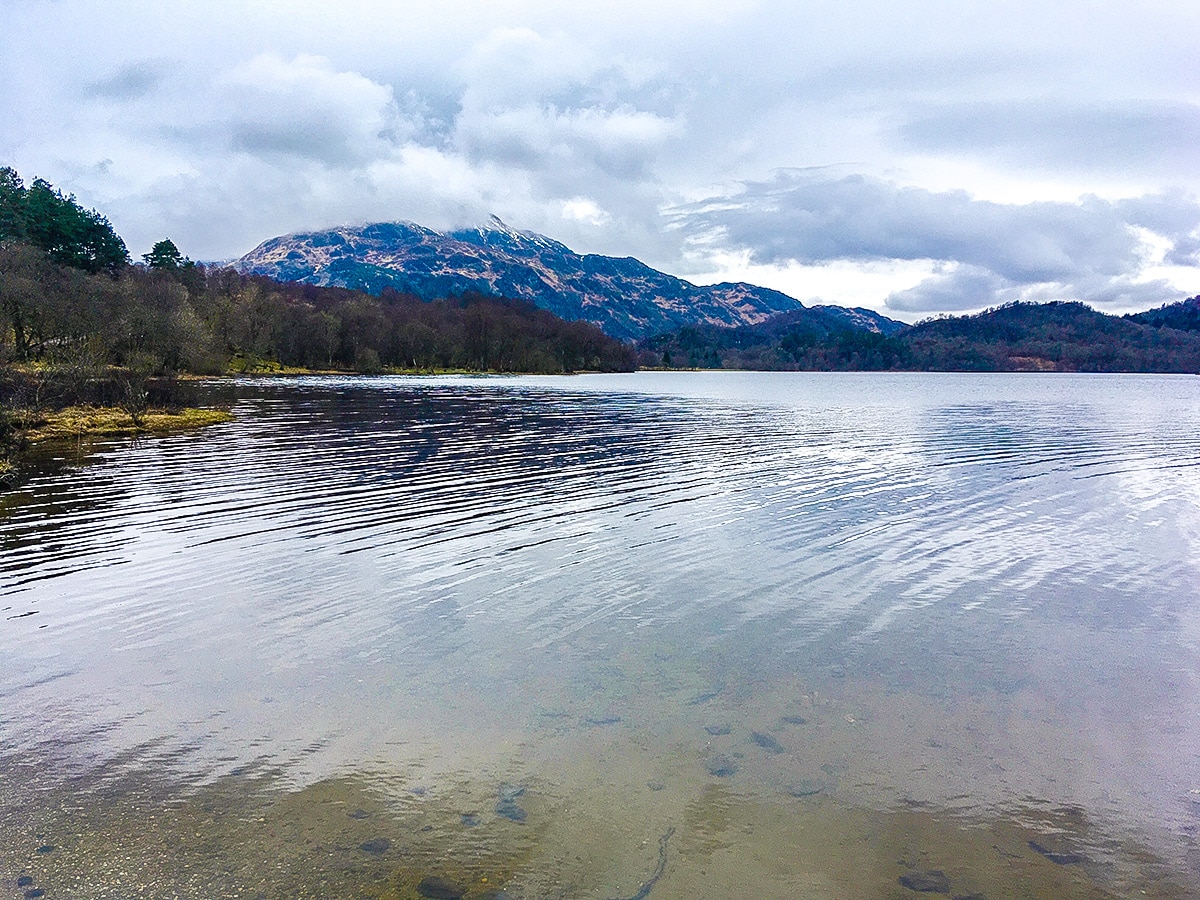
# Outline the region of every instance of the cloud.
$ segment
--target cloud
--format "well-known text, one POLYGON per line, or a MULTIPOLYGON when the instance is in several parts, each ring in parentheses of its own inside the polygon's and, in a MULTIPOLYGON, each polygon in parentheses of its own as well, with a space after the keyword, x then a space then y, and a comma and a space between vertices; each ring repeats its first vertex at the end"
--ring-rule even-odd
POLYGON ((591 48, 560 33, 544 35, 527 28, 495 30, 476 45, 458 67, 467 81, 453 133, 454 145, 475 162, 515 168, 536 174, 547 195, 561 201, 576 195, 583 184, 596 193, 595 180, 607 183, 609 192, 620 184, 634 185, 654 178, 653 166, 666 145, 685 131, 668 93, 656 90, 654 68, 602 57, 591 48))
POLYGON ((974 199, 964 191, 937 193, 862 175, 837 175, 820 171, 782 171, 769 181, 745 183, 741 192, 681 207, 674 211, 678 225, 695 237, 718 234, 726 245, 747 248, 759 263, 816 262, 838 259, 928 259, 954 261, 986 268, 1014 281, 1042 281, 1094 271, 1122 272, 1136 256, 1138 241, 1111 205, 1092 197, 1077 203, 1035 203, 1015 206, 974 199))
POLYGON ((740 191, 675 208, 674 223, 695 246, 723 252, 747 251, 752 262, 763 265, 816 265, 832 261, 929 260, 944 264, 940 271, 913 288, 892 293, 885 305, 900 311, 966 310, 1044 294, 1049 299, 1080 299, 1116 305, 1144 302, 1155 291, 1171 290, 1164 282, 1139 283, 1136 279, 1152 254, 1138 229, 1146 229, 1175 248, 1192 253, 1200 220, 1200 202, 1181 192, 1118 202, 1087 196, 1076 202, 997 203, 975 199, 964 191, 934 192, 865 176, 819 171, 782 171, 770 180, 745 183, 740 191))
POLYGON ((1059 300, 1080 300, 1098 307, 1106 307, 1122 311, 1143 309, 1179 299, 1184 295, 1166 280, 1137 281, 1128 276, 1084 279, 1075 283, 1051 282, 1032 284, 1015 284, 987 270, 967 265, 952 265, 908 289, 891 293, 886 299, 885 308, 900 313, 932 313, 973 311, 1017 301, 1044 302, 1059 300))
POLYGON ((742 0, 720 4, 618 0, 600 5, 531 0, 397 4, 384 0, 190 5, 167 1, 13 3, 0 38, 0 161, 48 179, 109 215, 136 255, 167 233, 192 257, 229 257, 277 233, 379 219, 412 219, 437 227, 483 223, 490 212, 585 251, 637 256, 668 271, 721 280, 721 260, 746 259, 745 269, 794 294, 808 273, 826 294, 843 273, 857 288, 830 294, 855 305, 963 303, 968 296, 1052 290, 1131 298, 1162 277, 1200 288, 1200 242, 1195 195, 1200 192, 1200 107, 1189 79, 1200 12, 1197 4, 1008 3, 1004 15, 936 0, 887 5, 869 0, 742 0), (899 296, 931 272, 923 294, 899 296))
POLYGON ((1011 289, 1011 283, 989 270, 969 265, 960 265, 930 277, 913 288, 892 293, 886 300, 886 306, 894 311, 922 313, 967 311, 993 305, 1011 289))
POLYGON ((1155 172, 1168 175, 1200 166, 1200 104, 1133 100, 1087 103, 1068 100, 1038 99, 1011 101, 979 100, 953 103, 931 111, 918 113, 895 129, 895 138, 910 149, 928 153, 961 155, 1056 172, 1064 170, 1155 172))
POLYGON ((413 129, 401 116, 390 88, 355 72, 336 70, 326 58, 302 55, 288 60, 270 54, 261 55, 227 73, 217 84, 224 93, 219 109, 226 117, 210 126, 226 131, 230 147, 236 151, 265 157, 292 156, 319 161, 329 165, 351 165, 368 161, 404 141, 413 129))
POLYGON ((120 101, 128 101, 140 99, 150 94, 163 83, 169 70, 167 63, 162 60, 134 62, 123 66, 111 75, 89 83, 84 90, 84 96, 120 101))

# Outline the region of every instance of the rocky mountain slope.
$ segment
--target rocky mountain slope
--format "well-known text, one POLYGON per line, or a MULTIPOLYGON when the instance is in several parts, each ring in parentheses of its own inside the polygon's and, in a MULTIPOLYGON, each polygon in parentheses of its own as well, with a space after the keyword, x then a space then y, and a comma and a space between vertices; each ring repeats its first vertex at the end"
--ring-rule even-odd
MULTIPOLYGON (((610 335, 623 339, 637 339, 689 325, 743 326, 762 322, 776 314, 805 309, 797 300, 777 291, 742 283, 699 286, 656 270, 635 259, 577 254, 561 243, 535 233, 515 230, 494 217, 489 227, 441 232, 410 223, 384 223, 283 236, 268 240, 235 263, 240 271, 284 280, 352 288, 378 294, 389 287, 427 299, 472 291, 526 300, 565 319, 591 321, 610 335)), ((849 327, 877 330, 879 317, 846 310, 843 317, 849 327)))

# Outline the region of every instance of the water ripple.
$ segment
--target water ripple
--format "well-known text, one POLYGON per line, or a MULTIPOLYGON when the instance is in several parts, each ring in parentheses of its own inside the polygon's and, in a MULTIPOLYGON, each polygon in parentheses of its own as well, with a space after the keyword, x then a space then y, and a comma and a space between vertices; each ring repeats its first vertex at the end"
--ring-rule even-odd
POLYGON ((399 691, 428 715, 452 691, 474 691, 499 714, 520 716, 530 701, 516 685, 536 671, 559 670, 570 693, 632 640, 651 640, 701 656, 744 659, 746 671, 849 660, 888 679, 900 658, 920 688, 936 693, 946 672, 923 668, 952 644, 979 661, 980 670, 1009 672, 1029 635, 1068 627, 1079 648, 1096 647, 1123 628, 1181 642, 1176 623, 1194 617, 1200 555, 1200 399, 1194 380, 802 376, 642 376, 573 379, 301 379, 211 387, 234 402, 236 422, 196 434, 108 444, 86 465, 54 464, 4 499, 0 514, 0 646, 7 660, 0 691, 13 710, 2 731, 10 747, 72 739, 209 773, 271 759, 287 767, 326 755, 384 752, 369 723, 396 715, 399 691), (307 725, 298 709, 308 705, 319 720, 307 725))

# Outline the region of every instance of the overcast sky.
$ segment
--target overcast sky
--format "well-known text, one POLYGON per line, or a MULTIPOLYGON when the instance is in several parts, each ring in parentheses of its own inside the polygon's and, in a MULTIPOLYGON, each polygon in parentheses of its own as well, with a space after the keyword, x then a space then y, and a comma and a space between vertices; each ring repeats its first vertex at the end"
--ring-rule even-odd
POLYGON ((137 257, 164 235, 197 260, 236 257, 278 233, 384 220, 410 220, 437 228, 483 223, 494 212, 512 226, 548 234, 579 251, 635 257, 696 282, 739 279, 774 287, 805 301, 867 306, 908 321, 1020 299, 1082 299, 1110 313, 1146 308, 1200 293, 1200 6, 1196 0, 1016 0, 1012 2, 817 0, 787 2, 452 0, 413 2, 237 2, 4 0, 0 47, 0 160, 27 178, 41 176, 107 215, 137 257))

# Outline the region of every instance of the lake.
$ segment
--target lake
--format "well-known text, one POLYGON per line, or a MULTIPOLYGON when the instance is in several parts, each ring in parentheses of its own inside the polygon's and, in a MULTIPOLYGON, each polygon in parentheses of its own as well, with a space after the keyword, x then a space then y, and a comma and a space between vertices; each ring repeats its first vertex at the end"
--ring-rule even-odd
POLYGON ((195 433, 54 449, 0 507, 0 883, 69 898, 356 897, 578 898, 875 897, 1188 897, 1200 892, 1200 379, 1180 376, 645 372, 571 377, 287 378, 206 383, 200 390, 231 405, 236 421, 195 433))

